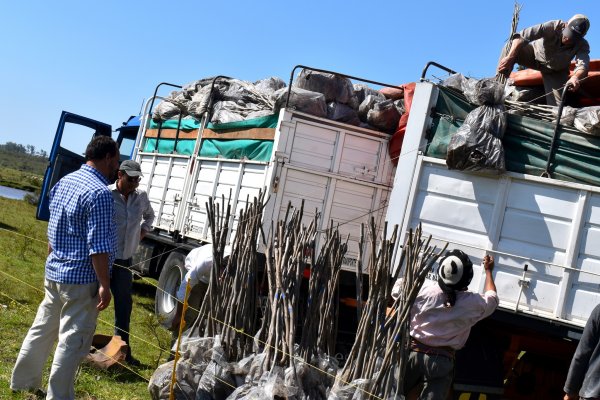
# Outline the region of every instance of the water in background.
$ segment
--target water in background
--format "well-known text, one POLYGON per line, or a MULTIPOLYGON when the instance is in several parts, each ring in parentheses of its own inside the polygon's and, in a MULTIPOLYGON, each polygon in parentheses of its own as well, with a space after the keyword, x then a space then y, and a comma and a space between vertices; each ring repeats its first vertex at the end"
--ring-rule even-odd
POLYGON ((0 197, 3 197, 13 199, 22 200, 27 193, 30 193, 28 192, 23 190, 11 188, 10 187, 0 186, 0 197))

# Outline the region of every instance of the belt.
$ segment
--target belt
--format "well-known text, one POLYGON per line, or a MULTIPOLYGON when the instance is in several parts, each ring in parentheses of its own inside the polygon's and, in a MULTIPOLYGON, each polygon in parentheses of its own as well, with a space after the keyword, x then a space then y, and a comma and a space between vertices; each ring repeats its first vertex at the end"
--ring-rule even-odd
POLYGON ((445 346, 439 347, 435 347, 427 345, 411 337, 410 346, 411 350, 417 352, 423 353, 429 355, 437 355, 453 359, 455 358, 455 349, 445 346))

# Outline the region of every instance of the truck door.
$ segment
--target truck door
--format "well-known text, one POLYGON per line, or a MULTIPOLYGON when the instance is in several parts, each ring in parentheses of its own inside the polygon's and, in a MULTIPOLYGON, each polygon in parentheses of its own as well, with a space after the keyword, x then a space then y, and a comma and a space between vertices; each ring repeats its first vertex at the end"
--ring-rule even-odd
POLYGON ((78 169, 85 161, 85 149, 92 138, 100 135, 111 136, 112 130, 110 125, 64 111, 63 111, 57 128, 49 158, 49 163, 45 173, 36 215, 37 219, 49 221, 49 193, 52 187, 64 176, 78 169))

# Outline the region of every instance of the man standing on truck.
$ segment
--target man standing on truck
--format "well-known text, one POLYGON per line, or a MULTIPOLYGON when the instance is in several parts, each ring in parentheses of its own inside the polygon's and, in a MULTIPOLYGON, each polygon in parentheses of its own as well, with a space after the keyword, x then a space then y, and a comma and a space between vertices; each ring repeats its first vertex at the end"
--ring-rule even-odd
POLYGON ((564 400, 574 400, 578 399, 589 400, 600 399, 600 303, 593 310, 587 322, 575 353, 573 357, 564 388, 565 393, 564 400))
POLYGON ((581 80, 587 76, 589 69, 589 56, 590 48, 588 43, 584 38, 590 26, 590 22, 585 15, 577 14, 568 21, 554 20, 533 26, 515 34, 512 38, 512 44, 509 54, 500 60, 497 70, 501 73, 509 74, 512 70, 515 63, 541 72, 548 105, 556 106, 560 102, 561 94, 560 89, 566 85, 570 86, 570 90, 575 91, 579 89, 581 80), (575 68, 571 77, 569 79, 569 67, 573 59, 575 59, 575 68))
POLYGON ((50 218, 48 228, 48 255, 45 267, 45 296, 39 307, 34 321, 23 342, 13 370, 10 386, 13 391, 22 390, 41 391, 42 373, 54 342, 58 339, 48 382, 48 399, 75 399, 74 384, 75 375, 81 361, 89 352, 99 312, 107 308, 111 300, 110 287, 110 267, 114 258, 116 241, 113 198, 108 188, 109 180, 118 169, 119 149, 114 140, 107 136, 97 136, 89 143, 85 151, 86 163, 78 170, 63 177, 50 191, 50 218))
MULTIPOLYGON (((466 254, 460 250, 451 250, 440 260, 437 275, 437 282, 427 279, 419 292, 411 309, 410 336, 411 336, 410 351, 404 379, 404 395, 416 391, 419 399, 446 399, 452 383, 454 372, 455 352, 464 346, 468 338, 472 326, 477 322, 491 315, 497 307, 499 302, 492 274, 494 259, 487 254, 482 260, 486 278, 483 295, 467 290, 474 273, 472 263, 466 254)), ((392 296, 397 297, 401 282, 397 282, 392 292, 392 296)))
POLYGON ((131 354, 131 347, 129 339, 130 325, 130 320, 132 309, 132 273, 130 268, 132 264, 132 257, 144 236, 151 230, 155 215, 146 192, 137 188, 142 176, 140 164, 132 160, 126 160, 121 163, 115 183, 109 186, 114 200, 116 215, 115 221, 117 234, 117 247, 116 258, 111 278, 111 290, 114 298, 115 326, 114 334, 119 336, 129 345, 125 361, 130 364, 135 365, 140 363, 131 354))

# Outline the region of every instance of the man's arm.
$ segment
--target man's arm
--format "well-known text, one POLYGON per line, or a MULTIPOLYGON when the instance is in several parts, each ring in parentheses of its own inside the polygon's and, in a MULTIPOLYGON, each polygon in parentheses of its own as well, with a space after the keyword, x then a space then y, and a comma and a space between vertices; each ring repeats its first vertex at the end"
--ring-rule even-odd
POLYGON ((497 292, 492 273, 494 266, 494 260, 492 256, 486 255, 483 259, 483 264, 486 276, 485 281, 484 291, 492 291, 497 292))
POLYGON ((600 337, 600 304, 592 312, 584 328, 581 338, 571 362, 566 381, 563 389, 565 393, 564 400, 574 400, 579 398, 578 393, 582 385, 589 366, 590 360, 600 337))
POLYGON ((497 70, 499 73, 503 73, 507 75, 513 70, 517 55, 522 46, 527 42, 519 36, 513 39, 512 42, 511 48, 509 52, 505 57, 501 59, 498 65, 497 70))
POLYGON ((104 310, 110 304, 111 298, 110 286, 109 267, 109 253, 97 253, 91 255, 92 264, 99 282, 99 302, 96 308, 100 311, 104 310))
POLYGON ((142 198, 141 200, 145 203, 144 210, 142 216, 142 221, 140 235, 140 240, 142 240, 147 233, 152 229, 152 225, 155 218, 155 214, 153 209, 149 200, 146 192, 141 192, 140 195, 142 198))
POLYGON ((575 63, 575 67, 574 71, 572 75, 569 79, 566 84, 569 88, 570 91, 577 91, 580 86, 580 81, 584 79, 588 75, 590 58, 589 57, 589 46, 586 42, 576 54, 575 63))

